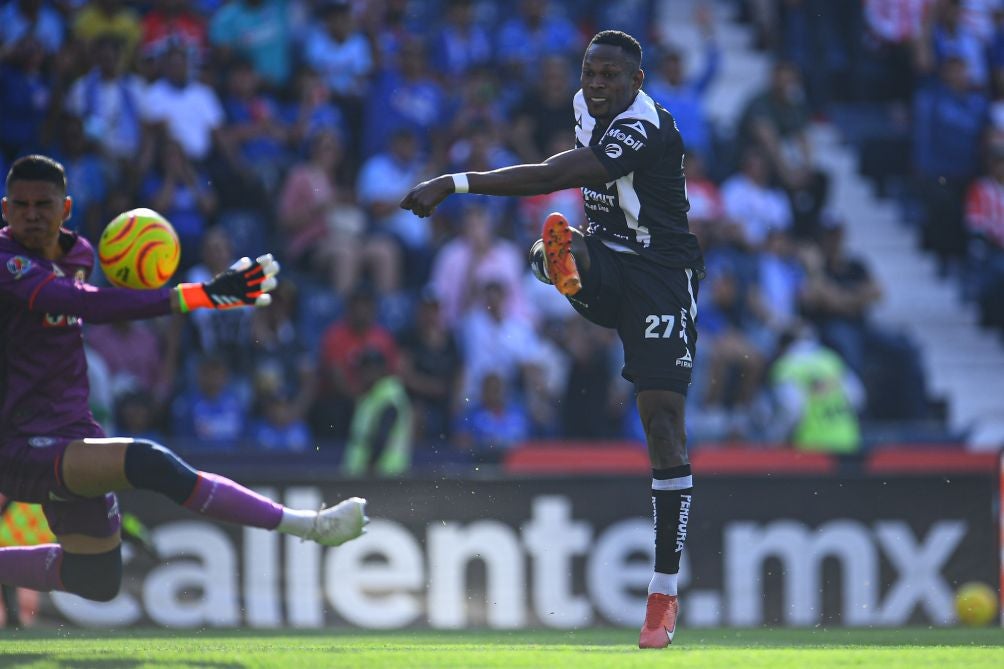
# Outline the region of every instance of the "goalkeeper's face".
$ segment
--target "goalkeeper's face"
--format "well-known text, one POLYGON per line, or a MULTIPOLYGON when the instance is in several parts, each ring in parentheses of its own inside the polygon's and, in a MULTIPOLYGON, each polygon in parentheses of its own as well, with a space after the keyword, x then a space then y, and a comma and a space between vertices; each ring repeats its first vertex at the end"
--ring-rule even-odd
POLYGON ((589 115, 600 121, 609 122, 629 107, 641 86, 644 76, 643 72, 627 57, 622 49, 616 46, 607 44, 593 44, 587 50, 583 58, 580 82, 589 115))
POLYGON ((11 181, 7 195, 2 202, 3 217, 10 227, 13 238, 26 248, 46 257, 50 257, 50 253, 57 253, 60 226, 70 217, 72 209, 72 201, 60 187, 48 181, 19 180, 11 181))

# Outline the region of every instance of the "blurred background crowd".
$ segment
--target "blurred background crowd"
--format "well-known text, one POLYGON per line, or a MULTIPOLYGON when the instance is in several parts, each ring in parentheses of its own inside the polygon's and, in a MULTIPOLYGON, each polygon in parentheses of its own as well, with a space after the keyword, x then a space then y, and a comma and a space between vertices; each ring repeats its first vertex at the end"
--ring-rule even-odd
POLYGON ((943 439, 943 409, 927 390, 924 365, 912 339, 870 318, 884 288, 844 244, 846 224, 830 205, 831 179, 816 159, 810 127, 815 123, 842 123, 860 150, 862 170, 902 205, 918 239, 992 327, 1004 330, 1004 31, 997 0, 725 0, 694 4, 701 49, 682 49, 655 19, 657 0, 150 0, 9 0, 0 10, 0 167, 29 152, 45 152, 65 164, 75 210, 69 225, 95 243, 105 223, 126 208, 149 206, 170 219, 184 244, 178 279, 203 281, 240 256, 273 251, 285 268, 272 308, 85 327, 91 362, 93 410, 113 433, 162 439, 183 453, 318 453, 343 461, 347 471, 392 474, 431 463, 499 461, 514 444, 543 439, 642 441, 631 385, 620 378, 620 346, 615 333, 590 325, 528 271, 526 253, 547 213, 561 210, 574 225, 584 222, 580 194, 574 190, 530 198, 450 197, 431 219, 421 220, 397 206, 412 184, 444 172, 485 170, 544 158, 572 146, 572 104, 583 49, 595 31, 616 27, 637 36, 645 48, 645 90, 674 115, 685 141, 691 224, 705 251, 709 275, 699 292, 699 350, 687 407, 691 447, 713 442, 782 443, 849 454, 870 446, 870 425, 922 426, 943 439), (706 103, 724 58, 716 37, 725 13, 747 26, 773 62, 768 83, 745 101, 734 128, 715 125, 706 103))

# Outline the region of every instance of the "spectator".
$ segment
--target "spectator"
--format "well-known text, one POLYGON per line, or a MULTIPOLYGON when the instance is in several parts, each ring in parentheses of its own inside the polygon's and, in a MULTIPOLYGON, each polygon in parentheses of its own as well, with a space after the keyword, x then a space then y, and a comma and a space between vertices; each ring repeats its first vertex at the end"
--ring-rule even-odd
POLYGON ((206 173, 190 160, 185 154, 182 146, 177 141, 167 140, 161 147, 158 164, 147 176, 140 188, 141 197, 171 222, 181 242, 182 252, 180 266, 183 270, 193 266, 195 251, 201 247, 202 238, 217 207, 217 198, 206 173))
POLYGON ((114 35, 103 35, 92 42, 95 67, 74 82, 65 101, 66 109, 81 119, 88 138, 99 146, 104 154, 124 176, 128 174, 139 151, 141 134, 141 119, 140 114, 144 85, 136 76, 123 74, 120 68, 123 41, 114 35))
POLYGON ((980 141, 988 122, 988 101, 982 93, 969 90, 964 61, 960 57, 948 55, 940 65, 938 78, 928 82, 917 90, 914 105, 913 163, 924 208, 923 234, 924 246, 937 255, 940 273, 946 274, 953 263, 961 258, 965 250, 965 237, 962 212, 965 186, 978 171, 980 141))
POLYGON ((277 191, 281 175, 288 166, 291 158, 287 149, 287 142, 291 134, 291 130, 275 99, 262 89, 260 79, 249 60, 237 58, 232 63, 227 80, 227 93, 222 102, 226 120, 220 131, 221 144, 225 150, 232 169, 240 173, 249 174, 251 179, 264 187, 266 192, 270 194, 277 191))
POLYGON ((388 370, 397 373, 399 354, 396 343, 389 331, 376 321, 378 295, 368 283, 360 283, 349 296, 344 316, 326 329, 322 337, 320 349, 320 376, 321 390, 314 408, 314 433, 343 434, 348 425, 353 403, 362 391, 356 368, 351 364, 363 349, 375 349, 381 352, 386 360, 388 370))
POLYGON ((547 0, 519 0, 516 13, 503 22, 498 31, 495 50, 506 73, 504 80, 519 81, 527 78, 531 64, 541 62, 547 55, 560 55, 577 60, 583 39, 573 24, 557 12, 552 12, 552 3, 547 0))
POLYGON ((77 230, 93 242, 97 241, 107 219, 104 206, 109 189, 110 175, 105 163, 86 139, 82 122, 75 116, 65 113, 60 115, 57 127, 59 144, 48 153, 61 162, 66 170, 68 185, 68 194, 73 200, 73 214, 66 227, 77 230))
POLYGON ((789 332, 782 338, 778 357, 772 366, 769 375, 779 411, 776 424, 784 429, 786 441, 798 450, 850 453, 860 450, 861 442, 858 411, 864 402, 864 392, 860 382, 835 352, 821 345, 808 327, 794 333, 789 332))
POLYGON ((482 378, 479 398, 457 418, 454 439, 458 449, 472 454, 476 462, 499 463, 510 449, 530 437, 530 419, 525 407, 506 389, 506 383, 501 374, 491 371, 482 378))
POLYGON ((992 144, 989 148, 989 173, 972 184, 968 191, 966 203, 966 223, 970 239, 969 246, 968 262, 974 281, 973 291, 979 306, 982 325, 998 328, 1004 335, 1004 145, 992 144))
POLYGON ((297 286, 291 279, 284 279, 272 292, 272 303, 268 309, 256 310, 252 316, 251 328, 252 346, 250 354, 250 366, 253 372, 256 391, 259 396, 282 403, 283 407, 269 421, 270 429, 294 425, 305 418, 317 395, 318 385, 317 371, 312 354, 295 326, 295 319, 298 308, 297 286), (276 422, 277 417, 283 417, 282 421, 276 422))
POLYGON ((526 269, 524 256, 511 241, 499 238, 496 231, 497 225, 483 201, 465 201, 458 224, 458 234, 442 247, 435 258, 431 274, 431 282, 441 302, 441 316, 447 327, 454 327, 459 323, 480 298, 480 286, 490 278, 504 284, 506 297, 505 312, 512 317, 527 320, 530 314, 530 309, 523 294, 521 282, 526 269))
POLYGON ((171 46, 179 45, 187 51, 190 65, 197 66, 206 60, 208 46, 208 38, 204 19, 192 10, 190 0, 157 0, 151 10, 144 15, 141 22, 142 34, 140 46, 141 53, 144 57, 161 58, 171 46))
POLYGON ((451 414, 458 401, 459 383, 462 377, 462 360, 459 348, 452 329, 445 327, 441 315, 441 302, 436 290, 430 286, 423 290, 417 305, 413 326, 401 333, 398 338, 401 355, 401 378, 412 400, 415 413, 417 437, 421 444, 433 441, 444 441, 449 438, 451 431, 451 414))
POLYGON ((432 61, 435 71, 441 74, 447 83, 460 83, 472 69, 490 64, 492 57, 492 48, 490 36, 483 28, 474 22, 474 10, 472 0, 447 0, 443 25, 433 33, 432 61))
POLYGON ((208 452, 234 452, 240 447, 248 417, 247 406, 231 384, 232 372, 225 360, 218 357, 205 357, 198 361, 195 386, 188 388, 175 400, 173 408, 173 435, 187 441, 183 450, 189 451, 198 450, 208 452))
POLYGON ((5 61, 0 61, 0 149, 8 161, 12 161, 18 156, 40 150, 42 141, 41 133, 43 121, 50 110, 49 104, 52 90, 42 71, 45 55, 41 43, 34 38, 28 37, 17 42, 5 61))
POLYGON ((706 255, 708 274, 707 284, 698 295, 698 310, 701 320, 701 341, 705 353, 697 358, 698 363, 706 367, 701 375, 695 372, 695 380, 705 385, 697 394, 702 410, 725 416, 725 433, 717 436, 748 437, 753 406, 762 381, 765 362, 763 350, 757 344, 757 334, 763 329, 755 305, 755 286, 741 255, 729 252, 719 252, 706 255))
MULTIPOLYGON (((308 33, 303 48, 303 59, 306 64, 319 73, 331 91, 333 98, 343 113, 349 126, 357 131, 365 126, 364 105, 374 68, 372 46, 366 36, 356 28, 348 0, 327 0, 319 9, 319 24, 312 27, 308 33)), ((353 166, 357 166, 361 161, 363 148, 356 136, 345 138, 348 155, 353 166)))
POLYGON ((350 427, 343 468, 343 472, 349 476, 375 475, 384 476, 398 476, 410 470, 413 434, 412 411, 407 392, 399 379, 388 370, 386 357, 380 349, 368 348, 359 352, 353 361, 359 383, 359 392, 350 427))
POLYGON ((721 58, 713 30, 712 15, 707 11, 698 11, 695 16, 704 41, 704 52, 701 73, 688 79, 684 52, 679 48, 668 46, 659 60, 659 68, 645 83, 645 90, 653 99, 670 111, 686 143, 687 151, 698 153, 709 165, 714 165, 713 131, 705 110, 704 97, 717 76, 721 58))
POLYGON ((138 388, 121 394, 115 402, 115 420, 116 432, 124 436, 164 443, 165 435, 159 426, 160 418, 159 403, 144 389, 138 388))
POLYGON ((467 401, 478 401, 483 377, 491 372, 499 374, 507 386, 513 388, 536 389, 544 386, 541 376, 543 351, 540 339, 530 324, 524 319, 513 316, 506 311, 507 285, 501 277, 486 276, 477 281, 481 294, 476 306, 460 320, 461 344, 466 374, 463 396, 467 401))
POLYGON ((213 89, 203 83, 191 79, 187 52, 179 47, 168 50, 164 57, 164 76, 148 88, 142 108, 142 114, 145 121, 157 127, 163 127, 169 137, 179 143, 188 158, 199 163, 206 162, 218 140, 218 132, 225 120, 223 109, 213 89))
POLYGON ((294 166, 288 173, 279 196, 278 219, 280 239, 284 241, 283 257, 292 267, 329 280, 337 295, 344 296, 361 280, 363 267, 368 268, 375 283, 381 292, 391 291, 400 285, 399 248, 385 237, 365 238, 366 219, 360 209, 347 199, 351 197, 335 179, 342 156, 340 141, 333 132, 320 130, 306 142, 309 149, 309 161, 294 166))
POLYGON ((291 49, 291 35, 289 3, 285 0, 230 0, 212 17, 209 27, 209 38, 217 56, 216 65, 226 69, 234 58, 241 57, 249 59, 258 73, 267 84, 277 90, 285 85, 291 73, 292 58, 291 49))
POLYGON ((263 393, 256 396, 254 414, 250 429, 250 439, 255 449, 275 453, 307 452, 311 444, 311 434, 307 423, 291 398, 280 392, 278 393, 263 393))
POLYGON ((870 320, 870 311, 881 298, 882 292, 863 261, 847 254, 844 245, 844 226, 839 219, 828 216, 819 251, 808 246, 802 256, 806 272, 806 282, 802 300, 802 312, 816 328, 823 343, 838 352, 852 370, 863 379, 869 400, 867 411, 870 418, 889 420, 921 419, 927 416, 926 384, 918 353, 911 341, 899 334, 885 330, 870 320))
POLYGON ((924 17, 936 0, 865 0, 863 15, 865 29, 861 45, 862 51, 856 78, 861 98, 866 100, 908 102, 915 86, 914 67, 914 44, 922 37, 924 17))
POLYGON ((814 235, 819 224, 819 216, 826 201, 828 186, 827 176, 815 166, 811 141, 807 131, 810 111, 805 96, 800 73, 792 63, 780 61, 774 65, 768 89, 755 96, 747 105, 740 121, 740 131, 743 147, 755 146, 763 151, 770 167, 790 199, 795 235, 804 238, 814 235))
MULTIPOLYGON (((330 91, 318 73, 307 67, 303 67, 297 72, 295 84, 296 99, 285 106, 284 113, 287 123, 291 126, 290 143, 293 149, 304 147, 303 153, 309 153, 310 144, 306 143, 310 137, 318 133, 334 133, 342 144, 350 130, 342 113, 332 101, 330 91)), ((344 168, 340 167, 339 174, 347 172, 344 168)))
MULTIPOLYGON (((188 314, 186 318, 175 316, 166 338, 167 360, 179 355, 182 348, 195 350, 203 355, 224 358, 231 370, 248 370, 252 344, 250 333, 251 323, 251 311, 243 309, 226 310, 199 310, 188 314)), ((229 235, 222 227, 210 227, 203 236, 200 248, 200 262, 184 274, 185 281, 197 283, 207 281, 227 268, 234 260, 233 244, 229 235)))
POLYGON ((632 385, 619 376, 623 361, 616 344, 616 336, 613 330, 601 328, 582 318, 567 318, 560 321, 563 327, 560 339, 569 356, 569 369, 561 402, 562 428, 560 433, 564 438, 590 440, 619 438, 625 414, 631 404, 632 385))
POLYGON ((972 89, 985 89, 989 82, 987 55, 984 43, 970 26, 963 22, 963 10, 961 0, 937 0, 930 11, 925 17, 922 37, 917 41, 916 52, 916 69, 923 75, 935 70, 950 56, 959 58, 964 62, 968 86, 972 89))
POLYGON ((87 46, 100 38, 111 37, 119 41, 123 48, 118 52, 119 65, 126 66, 132 61, 133 54, 142 34, 139 17, 133 9, 125 6, 122 0, 95 0, 84 5, 77 15, 73 27, 74 35, 87 46))
POLYGON ((560 140, 563 150, 572 148, 574 141, 567 130, 575 124, 571 103, 575 90, 568 60, 564 56, 553 55, 545 57, 540 66, 540 71, 531 87, 525 92, 513 112, 509 127, 509 140, 520 159, 525 162, 539 162, 550 156, 556 139, 560 140))
POLYGON ((162 349, 158 334, 148 321, 124 321, 107 324, 88 324, 86 330, 86 339, 89 346, 104 362, 109 372, 112 394, 116 397, 139 390, 149 393, 152 399, 165 400, 173 389, 170 384, 173 374, 164 369, 164 362, 160 353, 162 349))
POLYGON ((13 53, 24 47, 24 40, 30 40, 36 43, 45 55, 52 55, 58 52, 64 41, 64 23, 58 11, 46 0, 12 0, 0 8, 0 61, 5 60, 13 53))
POLYGON ((388 150, 377 154, 367 160, 359 175, 356 189, 360 204, 364 207, 375 231, 392 237, 403 249, 412 267, 422 266, 427 262, 430 251, 431 234, 427 223, 407 211, 401 209, 398 205, 413 183, 417 182, 424 171, 425 163, 419 151, 418 139, 411 130, 399 129, 392 133, 388 150))
POLYGON ((420 140, 420 145, 424 153, 442 151, 447 114, 447 100, 441 84, 428 73, 426 65, 425 46, 418 38, 412 38, 402 43, 397 59, 379 72, 366 103, 367 111, 364 124, 364 154, 369 155, 386 150, 389 138, 396 129, 403 128, 411 130, 420 140))
POLYGON ((764 155, 760 150, 751 148, 746 151, 742 159, 741 170, 723 183, 721 193, 726 215, 741 227, 735 234, 729 234, 728 238, 735 238, 744 248, 761 249, 771 229, 790 229, 792 225, 792 214, 790 204, 783 192, 770 186, 769 167, 764 155))

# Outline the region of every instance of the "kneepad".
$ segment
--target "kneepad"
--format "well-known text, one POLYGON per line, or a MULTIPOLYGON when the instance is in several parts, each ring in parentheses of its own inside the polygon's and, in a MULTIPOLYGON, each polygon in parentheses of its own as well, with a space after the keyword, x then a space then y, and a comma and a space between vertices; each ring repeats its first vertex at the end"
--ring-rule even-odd
POLYGON ((128 446, 125 456, 125 476, 129 483, 137 489, 151 490, 165 495, 177 503, 182 504, 187 500, 195 488, 198 478, 198 472, 185 463, 169 449, 152 441, 138 439, 128 446))
POLYGON ((111 551, 95 554, 63 553, 60 575, 63 586, 66 591, 91 600, 106 602, 115 598, 119 591, 122 578, 122 568, 121 547, 117 547, 111 551))

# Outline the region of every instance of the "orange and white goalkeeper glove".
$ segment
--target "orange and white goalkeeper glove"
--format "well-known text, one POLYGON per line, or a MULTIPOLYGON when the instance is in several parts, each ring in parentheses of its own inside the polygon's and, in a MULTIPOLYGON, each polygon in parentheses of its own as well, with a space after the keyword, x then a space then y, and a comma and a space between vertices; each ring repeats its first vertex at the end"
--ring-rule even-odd
POLYGON ((279 263, 274 260, 271 254, 265 254, 252 261, 247 257, 242 258, 208 282, 202 283, 184 283, 176 286, 180 310, 183 314, 196 309, 227 309, 251 306, 260 307, 269 306, 272 297, 268 294, 277 284, 276 276, 280 269, 279 263))

